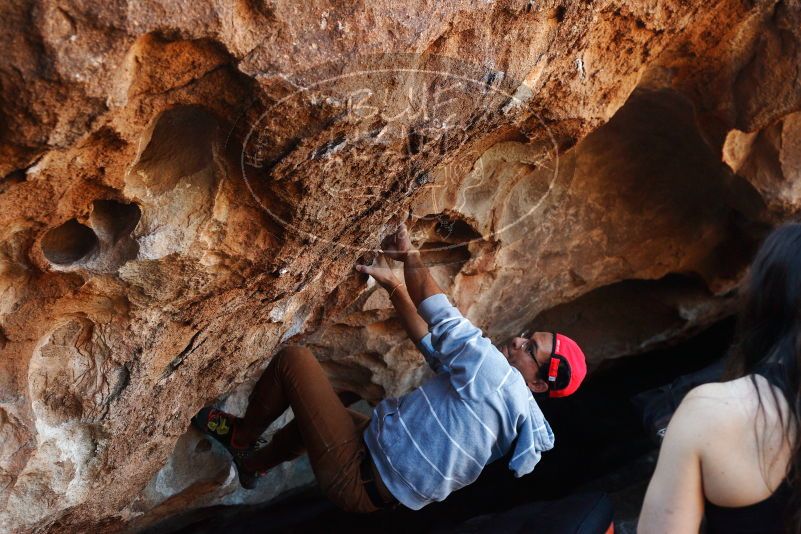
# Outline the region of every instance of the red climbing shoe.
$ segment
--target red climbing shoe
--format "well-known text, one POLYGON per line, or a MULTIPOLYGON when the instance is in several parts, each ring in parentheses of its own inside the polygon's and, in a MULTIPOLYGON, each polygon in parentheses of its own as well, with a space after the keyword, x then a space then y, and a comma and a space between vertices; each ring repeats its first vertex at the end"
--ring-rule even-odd
POLYGON ((231 455, 238 474, 240 484, 247 489, 254 489, 259 477, 264 476, 266 472, 258 472, 245 469, 243 465, 244 460, 257 450, 261 440, 257 441, 257 444, 244 447, 235 446, 232 442, 235 427, 242 419, 212 407, 205 407, 192 418, 192 425, 202 432, 210 436, 224 447, 231 455))

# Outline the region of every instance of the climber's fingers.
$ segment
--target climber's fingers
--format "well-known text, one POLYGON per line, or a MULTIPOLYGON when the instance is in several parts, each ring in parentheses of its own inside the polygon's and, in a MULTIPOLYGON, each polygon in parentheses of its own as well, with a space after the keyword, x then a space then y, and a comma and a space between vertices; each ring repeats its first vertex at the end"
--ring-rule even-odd
POLYGON ((366 265, 360 264, 355 266, 355 269, 359 272, 373 277, 376 281, 378 283, 384 287, 388 287, 393 285, 398 282, 398 281, 391 269, 387 264, 385 258, 382 265, 378 259, 373 265, 366 265))
POLYGON ((383 253, 396 260, 405 261, 406 255, 412 248, 412 246, 409 233, 405 223, 401 223, 397 230, 392 234, 386 237, 381 244, 381 249, 383 253))
POLYGON ((382 241, 380 245, 380 249, 383 253, 387 254, 387 253, 391 254, 395 247, 395 232, 385 237, 382 241))
POLYGON ((407 251, 411 249, 411 241, 409 232, 407 227, 405 223, 401 223, 399 228, 395 235, 396 245, 401 250, 407 251))
POLYGON ((355 266, 355 268, 358 272, 370 275, 372 275, 375 269, 371 266, 359 264, 355 266))

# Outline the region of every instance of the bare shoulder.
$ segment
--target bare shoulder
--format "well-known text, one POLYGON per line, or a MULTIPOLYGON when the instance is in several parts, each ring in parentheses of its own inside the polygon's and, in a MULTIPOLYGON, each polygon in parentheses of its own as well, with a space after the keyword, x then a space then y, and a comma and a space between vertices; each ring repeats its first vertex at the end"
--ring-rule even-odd
POLYGON ((741 393, 742 386, 736 381, 714 383, 710 383, 699 385, 688 392, 682 404, 690 406, 694 410, 718 410, 730 406, 741 397, 741 393))
POLYGON ((693 389, 687 394, 677 410, 671 423, 676 422, 674 426, 695 429, 697 434, 714 435, 724 432, 738 433, 753 427, 754 419, 759 411, 763 409, 767 420, 772 422, 777 415, 779 409, 786 409, 786 402, 780 392, 773 391, 774 387, 764 377, 757 375, 748 375, 737 379, 725 382, 703 384, 693 389), (776 399, 779 404, 774 403, 769 399, 776 399))
POLYGON ((700 429, 705 432, 715 432, 739 426, 743 423, 747 422, 752 412, 751 405, 756 405, 757 400, 756 391, 749 377, 744 377, 733 381, 703 384, 692 389, 685 397, 674 416, 675 426, 687 427, 700 429))

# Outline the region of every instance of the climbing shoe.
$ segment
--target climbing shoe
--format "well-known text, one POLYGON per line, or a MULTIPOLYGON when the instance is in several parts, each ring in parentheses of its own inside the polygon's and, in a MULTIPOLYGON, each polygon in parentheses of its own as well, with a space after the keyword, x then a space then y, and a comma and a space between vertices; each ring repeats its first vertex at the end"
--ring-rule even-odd
POLYGON ((192 418, 192 425, 202 432, 210 436, 224 447, 231 455, 238 474, 240 484, 247 489, 253 489, 260 477, 264 476, 266 472, 251 471, 244 468, 243 463, 245 459, 255 452, 263 441, 258 440, 256 445, 241 447, 235 446, 232 441, 234 430, 240 419, 232 415, 212 407, 205 407, 192 418))

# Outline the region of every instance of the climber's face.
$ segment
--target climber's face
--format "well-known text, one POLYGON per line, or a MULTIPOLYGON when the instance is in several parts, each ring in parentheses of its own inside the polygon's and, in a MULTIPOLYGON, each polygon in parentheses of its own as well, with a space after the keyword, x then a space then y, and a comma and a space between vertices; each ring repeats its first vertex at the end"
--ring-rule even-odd
POLYGON ((549 364, 550 357, 553 344, 553 334, 548 332, 536 332, 529 337, 515 337, 498 348, 513 367, 520 371, 530 389, 536 393, 542 393, 548 390, 547 382, 540 378, 540 368, 549 364))

